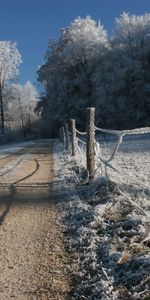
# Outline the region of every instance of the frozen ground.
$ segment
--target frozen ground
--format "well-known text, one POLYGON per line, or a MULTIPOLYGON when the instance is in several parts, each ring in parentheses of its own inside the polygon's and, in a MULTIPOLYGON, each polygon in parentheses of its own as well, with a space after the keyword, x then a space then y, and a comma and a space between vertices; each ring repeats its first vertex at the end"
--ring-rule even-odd
MULTIPOLYGON (((149 186, 150 180, 150 134, 146 134, 144 135, 138 135, 128 136, 124 137, 122 142, 119 148, 117 153, 114 158, 111 162, 111 165, 117 170, 115 171, 108 167, 107 168, 108 175, 116 181, 118 180, 124 182, 126 181, 130 183, 133 181, 135 183, 136 181, 139 185, 143 185, 144 187, 149 186)), ((109 135, 105 135, 103 139, 98 139, 99 143, 100 143, 101 155, 103 159, 108 159, 111 155, 115 144, 115 140, 109 135)))
MULTIPOLYGON (((115 158, 111 163, 111 168, 98 168, 103 172, 102 177, 99 171, 95 180, 89 184, 83 184, 82 174, 86 174, 71 157, 63 152, 61 145, 55 143, 55 168, 57 180, 54 183, 54 189, 59 192, 62 202, 62 221, 67 240, 67 245, 68 251, 73 255, 72 273, 73 273, 72 279, 74 286, 69 295, 69 299, 76 300, 84 299, 99 300, 101 299, 106 300, 144 299, 146 300, 150 299, 150 237, 149 233, 150 217, 150 137, 148 136, 142 138, 134 137, 125 139, 122 144, 115 158)), ((110 155, 114 141, 106 141, 106 138, 101 144, 103 158, 110 155)))
POLYGON ((69 287, 68 262, 64 246, 64 239, 59 220, 60 213, 57 204, 57 196, 52 192, 53 178, 54 173, 53 168, 53 140, 39 140, 28 143, 16 144, 1 148, 0 155, 0 271, 0 300, 8 300, 12 299, 21 300, 42 300, 49 299, 64 300, 69 287))
POLYGON ((34 141, 27 141, 29 142, 15 143, 4 145, 0 145, 0 158, 2 158, 6 155, 11 154, 16 151, 20 149, 25 146, 25 147, 28 146, 32 145, 36 142, 34 141))
MULTIPOLYGON (((89 184, 87 183, 85 170, 79 166, 80 157, 76 161, 72 159, 70 155, 65 153, 57 140, 53 144, 54 176, 51 184, 52 188, 52 192, 51 196, 57 197, 57 205, 61 210, 61 222, 66 238, 66 249, 71 257, 72 261, 71 274, 72 284, 73 288, 69 291, 68 300, 101 300, 150 299, 150 250, 150 237, 149 233, 150 213, 150 178, 149 174, 150 170, 150 140, 148 136, 138 139, 134 137, 123 140, 123 141, 114 159, 110 162, 111 166, 99 166, 95 180, 89 184)), ((27 194, 27 187, 38 188, 42 177, 42 187, 47 190, 47 174, 51 173, 47 160, 48 150, 41 149, 43 141, 39 141, 35 146, 33 141, 24 145, 16 144, 12 147, 1 148, 0 155, 0 182, 1 190, 6 182, 10 185, 17 183, 18 190, 12 190, 14 196, 18 195, 18 200, 22 187, 27 194)), ((113 150, 115 140, 105 139, 100 140, 100 145, 103 159, 109 158, 113 150)), ((49 141, 45 141, 47 146, 49 150, 49 141)), ((2 238, 6 238, 5 233, 2 238)), ((10 210, 6 208, 6 212, 10 210)), ((14 217, 16 221, 15 213, 14 217)))

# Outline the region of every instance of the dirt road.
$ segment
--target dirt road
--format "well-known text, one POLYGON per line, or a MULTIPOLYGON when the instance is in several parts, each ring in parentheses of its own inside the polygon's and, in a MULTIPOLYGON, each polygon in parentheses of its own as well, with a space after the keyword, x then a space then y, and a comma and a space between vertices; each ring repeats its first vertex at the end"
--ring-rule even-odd
POLYGON ((37 299, 60 300, 65 299, 65 295, 69 289, 68 262, 64 248, 63 235, 59 223, 59 212, 57 206, 57 200, 51 193, 51 184, 53 176, 52 142, 47 140, 34 142, 0 159, 0 300, 7 300, 11 299, 22 300, 32 300, 37 299))

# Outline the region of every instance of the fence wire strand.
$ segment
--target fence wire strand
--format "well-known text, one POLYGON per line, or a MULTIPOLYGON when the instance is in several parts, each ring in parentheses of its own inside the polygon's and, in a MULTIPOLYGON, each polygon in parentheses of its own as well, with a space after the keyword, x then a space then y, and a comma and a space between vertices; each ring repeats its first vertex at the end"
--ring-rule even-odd
POLYGON ((82 132, 76 129, 76 132, 80 135, 87 135, 87 132, 82 132))
POLYGON ((76 143, 77 153, 77 158, 79 159, 81 166, 82 164, 85 168, 86 166, 86 142, 85 142, 79 138, 77 137, 76 143))
MULTIPOLYGON (((96 127, 95 126, 95 130, 97 130, 100 132, 108 134, 117 135, 117 141, 111 154, 109 154, 109 158, 108 159, 104 159, 102 152, 102 149, 105 148, 107 149, 106 152, 110 147, 108 143, 107 142, 105 146, 102 146, 102 139, 101 137, 100 141, 96 141, 95 146, 96 160, 97 164, 101 169, 103 175, 104 171, 106 176, 107 176, 107 169, 109 168, 113 170, 126 178, 130 179, 130 181, 133 181, 139 185, 144 187, 150 189, 150 186, 142 182, 145 180, 142 178, 139 179, 139 180, 126 173, 127 172, 120 171, 117 163, 117 167, 109 163, 112 162, 113 162, 114 158, 115 158, 121 144, 122 144, 124 136, 128 135, 145 134, 150 133, 150 129, 149 127, 145 128, 134 129, 130 130, 124 130, 120 131, 116 130, 109 130, 96 127)), ((130 144, 129 149, 131 145, 132 144, 130 144)))
MULTIPOLYGON (((133 181, 137 184, 146 188, 150 189, 150 186, 144 182, 142 178, 140 179, 132 177, 132 172, 129 174, 123 171, 118 169, 117 155, 119 149, 126 135, 139 135, 150 133, 150 129, 149 127, 133 129, 129 130, 112 130, 101 128, 95 126, 95 131, 97 131, 101 133, 97 139, 97 135, 96 134, 95 145, 95 153, 97 173, 101 174, 103 176, 108 176, 108 169, 110 169, 114 171, 118 174, 124 177, 130 179, 128 180, 133 181), (102 137, 104 133, 107 136, 113 136, 118 138, 115 142, 115 138, 111 138, 109 142, 107 138, 102 137), (103 152, 105 150, 105 158, 103 152), (113 162, 113 161, 115 161, 115 166, 113 162)), ((76 142, 77 158, 80 164, 86 168, 86 142, 87 141, 83 140, 85 136, 86 138, 87 132, 82 132, 77 129, 76 130, 77 135, 76 140, 76 142), (84 136, 82 140, 78 135, 84 136)), ((69 136, 69 151, 71 154, 71 133, 69 130, 68 134, 69 136)), ((129 144, 129 150, 130 148, 131 144, 130 146, 129 144)), ((131 171, 130 169, 129 167, 129 171, 131 171)))

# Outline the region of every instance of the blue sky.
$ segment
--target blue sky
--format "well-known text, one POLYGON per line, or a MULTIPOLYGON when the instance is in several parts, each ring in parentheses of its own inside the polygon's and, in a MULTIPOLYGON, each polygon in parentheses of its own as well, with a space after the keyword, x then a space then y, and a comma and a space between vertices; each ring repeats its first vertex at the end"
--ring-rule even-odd
POLYGON ((99 19, 110 35, 114 26, 114 20, 124 11, 134 14, 140 15, 146 13, 150 13, 150 0, 0 0, 0 40, 9 40, 17 42, 17 46, 22 55, 23 62, 20 68, 20 83, 24 83, 26 80, 30 80, 32 83, 36 83, 36 72, 38 65, 42 64, 46 50, 47 50, 48 40, 50 37, 58 39, 60 28, 68 26, 77 16, 84 17, 89 15, 98 22, 99 19))

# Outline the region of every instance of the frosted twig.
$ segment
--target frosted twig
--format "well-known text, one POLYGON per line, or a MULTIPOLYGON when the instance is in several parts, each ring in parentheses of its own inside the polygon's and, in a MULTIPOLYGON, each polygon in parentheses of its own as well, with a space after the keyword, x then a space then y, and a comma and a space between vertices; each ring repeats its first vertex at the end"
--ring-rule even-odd
POLYGON ((86 296, 81 295, 82 299, 88 300, 88 298, 84 297, 86 296))
POLYGON ((141 243, 142 244, 148 242, 150 242, 150 236, 148 236, 148 237, 144 239, 141 243))
POLYGON ((109 279, 109 278, 106 272, 106 269, 102 267, 102 270, 104 274, 107 279, 108 281, 109 279))
POLYGON ((76 173, 74 172, 76 171, 73 172, 76 179, 79 184, 80 182, 80 181, 76 173))
POLYGON ((146 291, 146 293, 149 292, 150 292, 150 290, 146 289, 143 291, 139 292, 139 295, 141 295, 145 293, 146 291))

